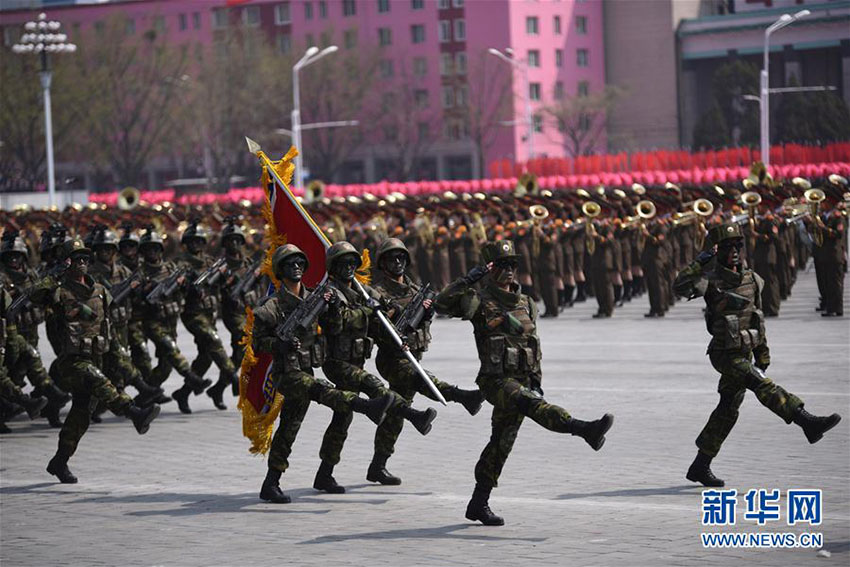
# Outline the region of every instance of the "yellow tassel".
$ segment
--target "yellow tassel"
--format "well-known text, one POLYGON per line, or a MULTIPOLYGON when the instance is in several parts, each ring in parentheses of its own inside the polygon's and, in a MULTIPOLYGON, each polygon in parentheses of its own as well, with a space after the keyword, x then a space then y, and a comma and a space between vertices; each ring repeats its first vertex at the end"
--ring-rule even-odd
POLYGON ((359 267, 356 271, 355 276, 360 283, 364 285, 369 285, 371 282, 371 261, 369 251, 365 247, 361 255, 361 263, 359 267))

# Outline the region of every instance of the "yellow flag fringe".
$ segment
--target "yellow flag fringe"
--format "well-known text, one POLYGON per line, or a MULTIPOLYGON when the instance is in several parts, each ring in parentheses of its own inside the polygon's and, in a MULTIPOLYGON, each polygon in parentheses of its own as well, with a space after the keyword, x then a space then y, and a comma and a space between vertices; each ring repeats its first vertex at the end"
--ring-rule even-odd
POLYGON ((355 273, 355 278, 363 285, 369 285, 371 282, 371 262, 369 250, 365 247, 361 255, 361 263, 355 273))

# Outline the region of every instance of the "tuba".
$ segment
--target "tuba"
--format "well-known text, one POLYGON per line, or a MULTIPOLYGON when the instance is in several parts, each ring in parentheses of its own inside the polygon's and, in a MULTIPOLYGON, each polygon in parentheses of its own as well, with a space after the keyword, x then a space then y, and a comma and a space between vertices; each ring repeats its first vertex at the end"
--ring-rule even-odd
POLYGON ((117 202, 118 208, 125 211, 131 210, 137 207, 140 202, 140 191, 134 187, 128 186, 123 189, 119 194, 117 202))

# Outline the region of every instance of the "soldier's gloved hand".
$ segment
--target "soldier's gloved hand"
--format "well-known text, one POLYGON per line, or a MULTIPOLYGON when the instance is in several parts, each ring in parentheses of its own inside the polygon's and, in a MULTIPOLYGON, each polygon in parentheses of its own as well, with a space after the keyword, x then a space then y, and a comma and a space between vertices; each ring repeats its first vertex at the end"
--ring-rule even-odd
POLYGON ((81 304, 78 309, 78 314, 80 319, 87 321, 91 321, 96 319, 96 315, 95 311, 85 304, 81 304))
POLYGON ((754 351, 755 360, 754 365, 761 370, 766 371, 771 361, 770 357, 770 353, 768 348, 764 347, 765 348, 760 348, 756 351, 754 351))
POLYGON ((701 265, 705 265, 711 261, 715 256, 717 252, 717 246, 713 246, 710 248, 702 251, 697 255, 696 259, 701 265))
POLYGON ((473 267, 463 278, 464 282, 468 285, 471 285, 477 282, 490 272, 493 266, 492 261, 490 263, 473 267))
POLYGON ((337 388, 331 381, 326 378, 322 376, 315 376, 314 378, 316 382, 324 388, 331 389, 337 388))

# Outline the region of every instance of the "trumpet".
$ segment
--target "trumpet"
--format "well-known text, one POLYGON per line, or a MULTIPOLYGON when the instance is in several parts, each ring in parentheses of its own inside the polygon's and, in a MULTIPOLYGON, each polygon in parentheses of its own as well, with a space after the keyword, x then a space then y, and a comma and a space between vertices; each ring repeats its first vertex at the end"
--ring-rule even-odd
POLYGON ((707 199, 701 198, 688 204, 692 210, 674 214, 673 226, 677 226, 690 224, 703 218, 710 217, 714 211, 714 206, 712 202, 707 199))
POLYGON ((754 191, 747 191, 741 195, 741 201, 747 208, 747 215, 751 236, 751 247, 754 247, 755 243, 755 221, 758 207, 762 200, 762 198, 760 194, 754 191))
POLYGON ((804 197, 810 209, 809 213, 815 221, 813 231, 813 240, 815 244, 820 247, 823 243, 823 234, 821 224, 818 222, 819 218, 819 211, 820 203, 824 201, 826 196, 823 190, 814 188, 806 191, 805 190, 804 197))

